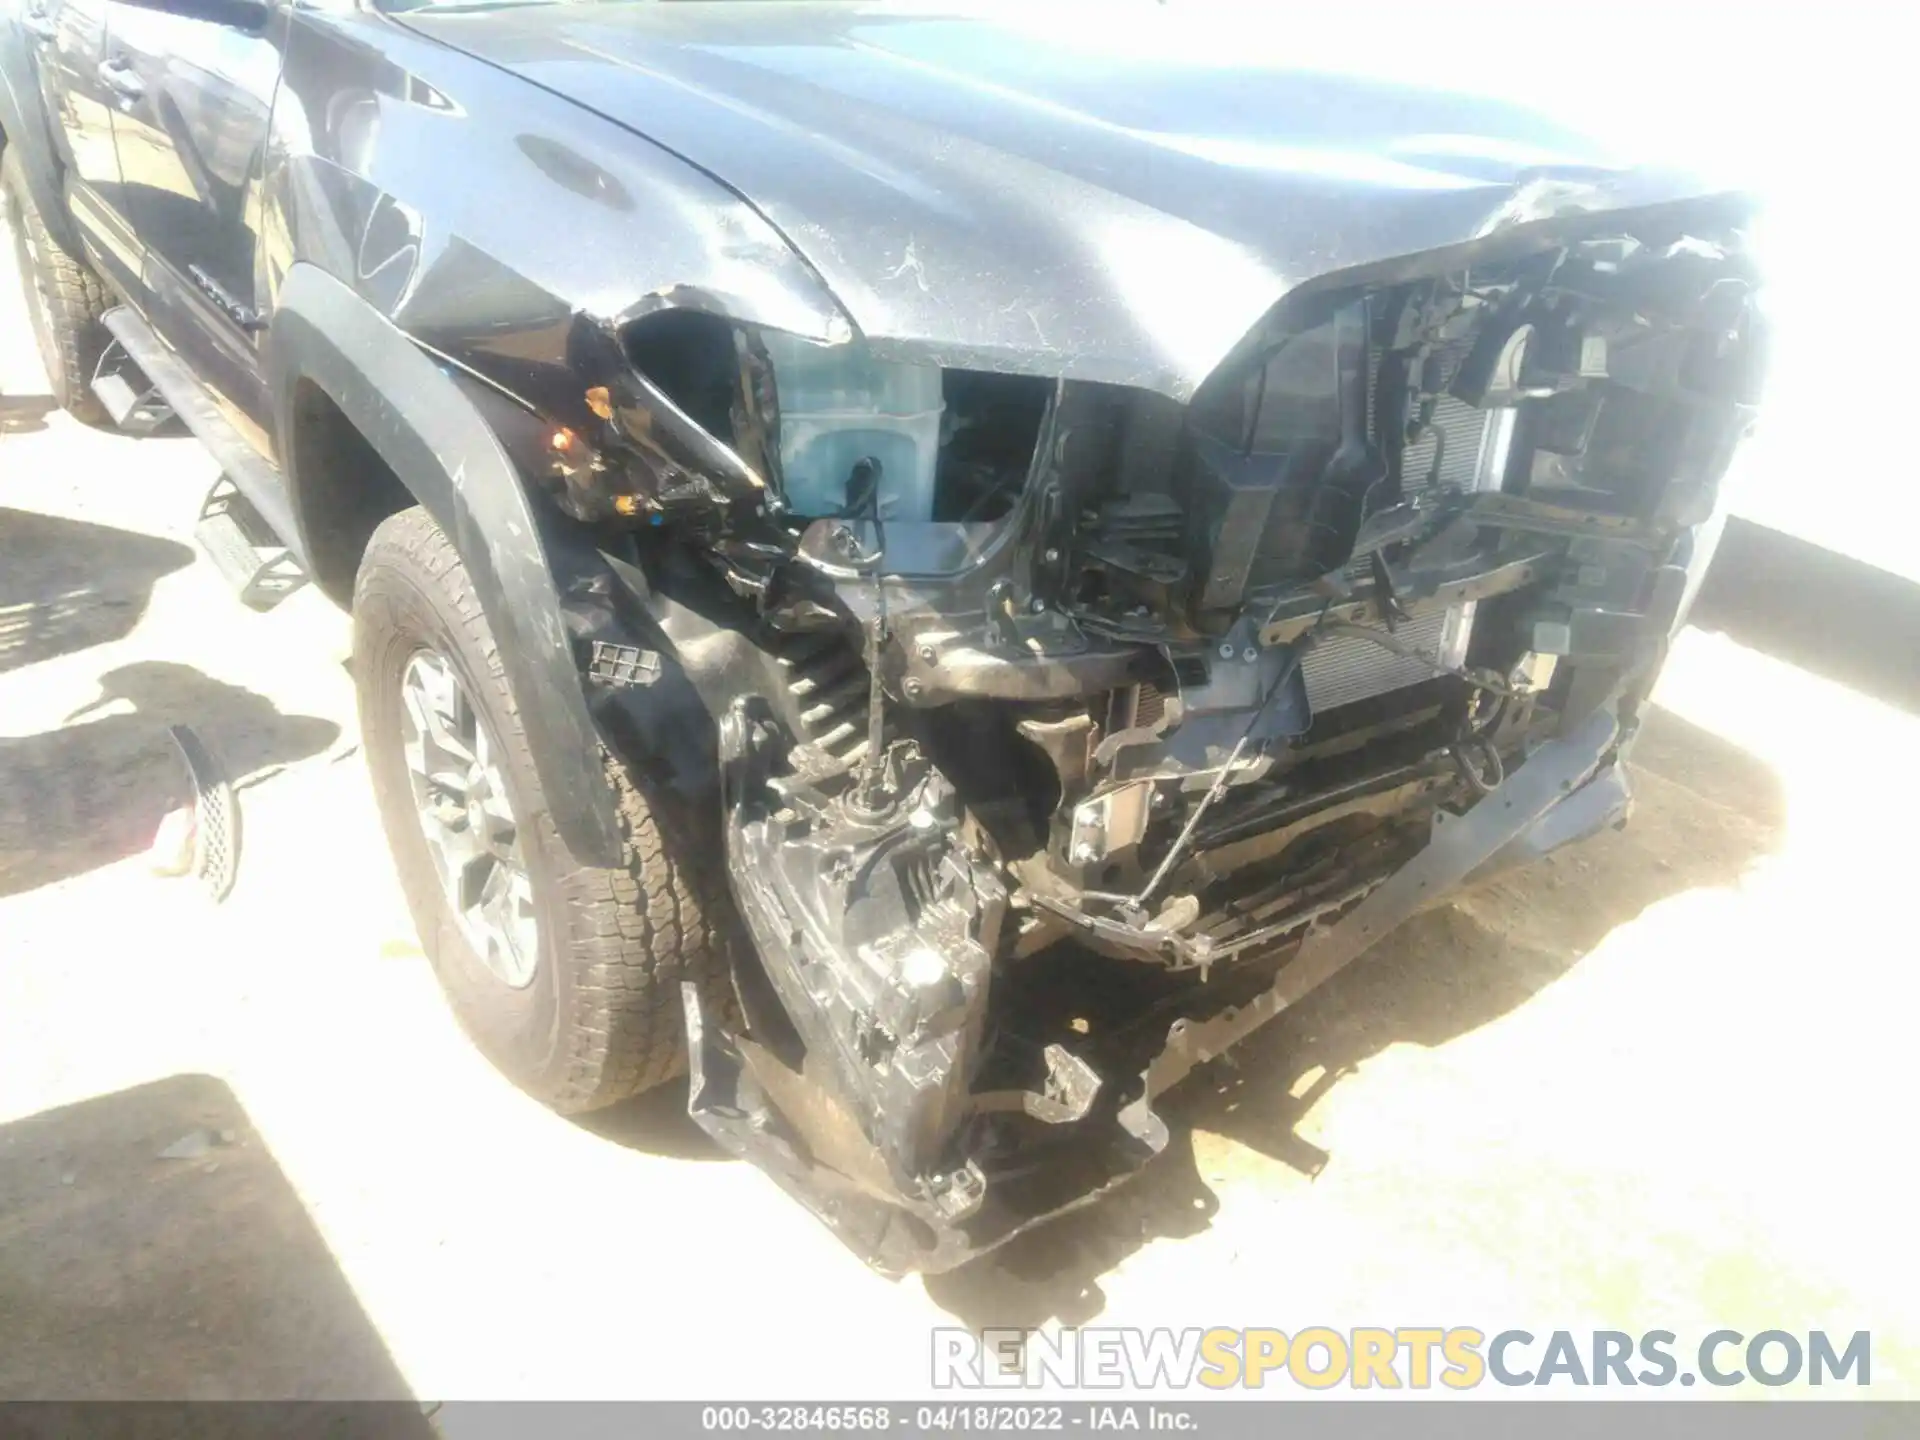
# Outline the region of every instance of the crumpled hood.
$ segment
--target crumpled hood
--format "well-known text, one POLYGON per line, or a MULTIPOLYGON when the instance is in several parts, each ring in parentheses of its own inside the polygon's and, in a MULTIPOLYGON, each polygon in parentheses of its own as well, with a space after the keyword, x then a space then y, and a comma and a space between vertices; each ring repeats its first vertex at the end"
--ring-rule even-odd
MULTIPOLYGON (((1471 239, 1554 193, 1592 210, 1687 197, 1704 187, 1681 175, 1631 168, 1587 138, 1513 104, 1302 62, 1243 58, 1228 38, 1210 55, 1195 51, 1189 17, 1113 9, 1080 13, 1090 32, 850 4, 701 3, 572 4, 400 17, 411 27, 572 99, 683 157, 753 203, 812 265, 875 348, 946 364, 1144 385, 1183 400, 1280 298, 1299 284, 1336 271, 1471 239)), ((1379 41, 1377 18, 1353 17, 1350 47, 1317 42, 1313 53, 1365 60, 1379 41)), ((1446 11, 1421 43, 1474 32, 1469 17, 1446 11)), ((1476 69, 1447 66, 1433 49, 1434 82, 1468 83, 1476 69)), ((1452 52, 1486 70, 1492 63, 1470 42, 1452 52)))

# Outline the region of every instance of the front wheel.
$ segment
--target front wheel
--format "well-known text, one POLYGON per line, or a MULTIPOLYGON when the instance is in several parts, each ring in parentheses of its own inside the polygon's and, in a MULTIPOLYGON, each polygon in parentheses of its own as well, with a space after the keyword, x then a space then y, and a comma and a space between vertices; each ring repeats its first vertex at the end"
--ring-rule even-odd
POLYGON ((610 756, 603 761, 621 821, 624 855, 616 868, 575 863, 553 825, 491 631, 455 548, 424 511, 413 508, 380 524, 362 560, 354 594, 355 662, 363 738, 383 823, 421 941, 455 1013, 476 1044, 513 1082, 559 1111, 576 1112, 612 1103, 673 1077, 686 1063, 680 982, 690 979, 712 994, 725 989, 730 912, 719 855, 704 853, 670 803, 610 756))

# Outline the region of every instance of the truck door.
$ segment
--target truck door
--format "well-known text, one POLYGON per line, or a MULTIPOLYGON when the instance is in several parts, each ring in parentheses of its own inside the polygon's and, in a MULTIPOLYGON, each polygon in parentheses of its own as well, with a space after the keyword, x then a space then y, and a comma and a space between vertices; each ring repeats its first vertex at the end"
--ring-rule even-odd
POLYGON ((108 62, 133 77, 132 95, 113 117, 118 159, 135 229, 145 243, 149 323, 203 380, 236 426, 266 452, 270 408, 258 361, 259 321, 255 308, 258 199, 272 104, 280 73, 286 14, 262 0, 115 0, 108 40, 108 62))
POLYGON ((143 261, 134 235, 118 168, 112 122, 114 107, 122 98, 104 61, 110 0, 26 0, 19 19, 30 45, 56 149, 65 171, 67 198, 81 238, 95 266, 121 290, 137 294, 143 261))

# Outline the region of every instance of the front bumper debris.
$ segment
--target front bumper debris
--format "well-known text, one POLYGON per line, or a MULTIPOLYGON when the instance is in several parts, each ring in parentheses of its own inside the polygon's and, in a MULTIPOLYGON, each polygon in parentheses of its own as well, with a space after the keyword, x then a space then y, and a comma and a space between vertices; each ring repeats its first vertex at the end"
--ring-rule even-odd
MULTIPOLYGON (((1153 1102, 1187 1076, 1317 989, 1393 929, 1459 885, 1619 819, 1629 803, 1620 760, 1622 727, 1612 708, 1600 708, 1568 735, 1549 740, 1465 813, 1438 818, 1427 844, 1336 923, 1307 935, 1265 989, 1204 1019, 1178 1018, 1126 1094, 1104 1095, 1085 1067, 1050 1055, 1049 1086, 1024 1096, 1023 1111, 1068 1134, 992 1149, 986 1175, 976 1163, 932 1190, 906 1175, 905 1149, 878 1154, 828 1090, 758 1040, 726 1032, 705 1009, 694 986, 683 986, 692 1073, 689 1107, 693 1119, 727 1151, 761 1166, 875 1268, 888 1274, 949 1270, 1043 1221, 1098 1199, 1165 1149, 1170 1135, 1153 1102)), ((974 1095, 977 1110, 1006 1112, 998 1097, 974 1095)))

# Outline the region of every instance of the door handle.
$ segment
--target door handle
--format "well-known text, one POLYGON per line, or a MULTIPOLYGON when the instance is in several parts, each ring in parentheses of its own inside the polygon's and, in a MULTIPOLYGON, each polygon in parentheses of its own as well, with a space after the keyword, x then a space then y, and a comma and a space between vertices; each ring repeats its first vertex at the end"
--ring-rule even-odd
POLYGON ((258 311, 237 301, 199 265, 190 265, 188 271, 189 279, 225 316, 244 332, 254 333, 268 328, 266 320, 258 311))
POLYGON ((56 39, 58 31, 57 23, 51 15, 39 10, 29 10, 23 14, 21 22, 23 27, 36 42, 43 44, 50 43, 56 39))
POLYGON ((116 58, 99 63, 96 72, 99 80, 117 95, 128 101, 135 101, 144 96, 146 87, 123 59, 116 58))

